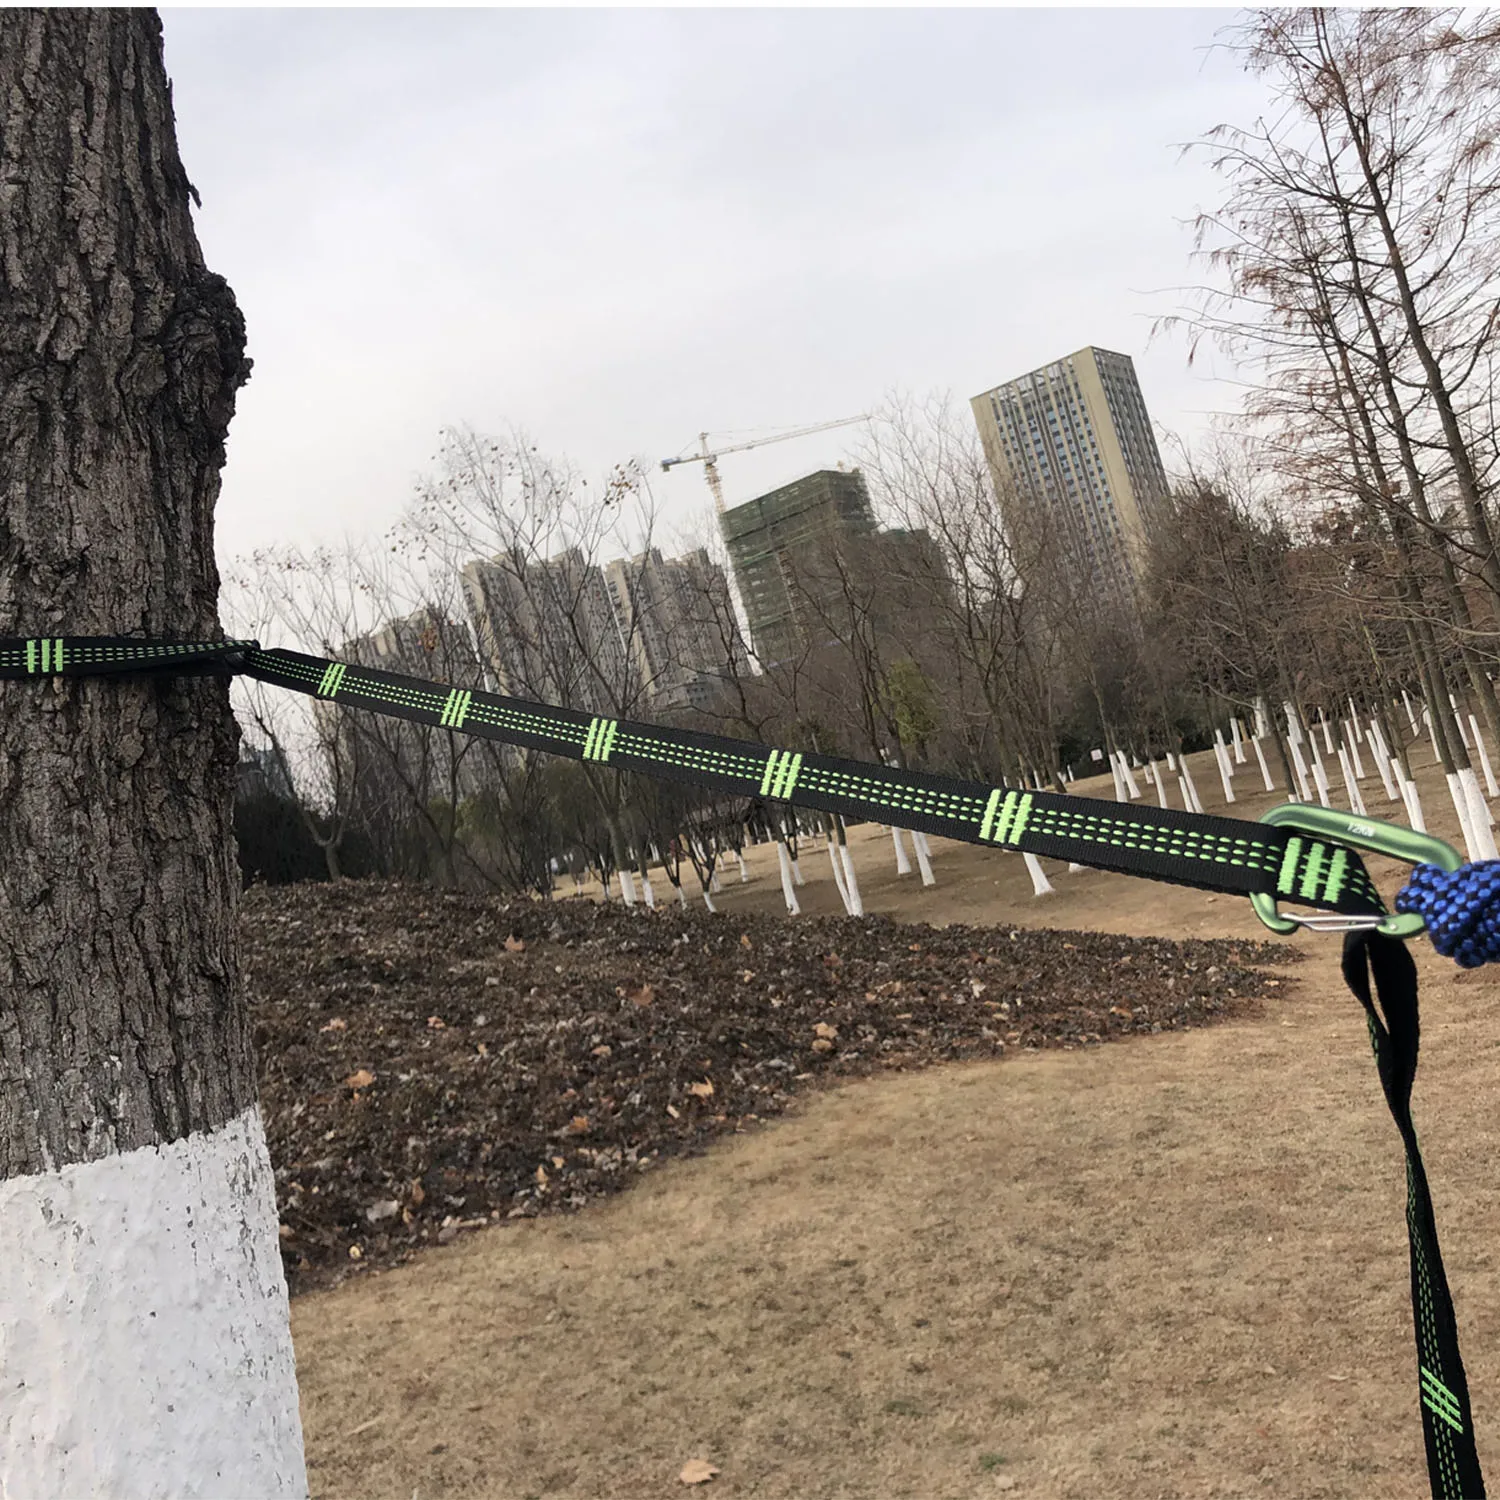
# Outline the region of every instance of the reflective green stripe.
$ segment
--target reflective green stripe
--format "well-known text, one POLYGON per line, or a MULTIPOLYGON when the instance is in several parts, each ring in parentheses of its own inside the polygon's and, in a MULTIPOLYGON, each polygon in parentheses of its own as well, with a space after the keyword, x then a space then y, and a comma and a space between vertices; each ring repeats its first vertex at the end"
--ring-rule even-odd
POLYGON ((26 642, 26 665, 28 673, 37 673, 37 641, 28 638, 26 642))
POLYGON ((1280 895, 1291 895, 1294 891, 1294 875, 1303 845, 1301 837, 1292 837, 1288 841, 1277 880, 1277 890, 1280 895))
POLYGON ((1028 820, 1033 801, 1031 793, 1021 794, 1011 791, 1006 793, 992 835, 994 841, 998 843, 1009 843, 1013 848, 1017 845, 1028 820))
POLYGON ((981 824, 979 836, 981 840, 988 840, 994 821, 996 810, 1004 794, 1001 790, 997 789, 992 791, 986 804, 981 824))
POLYGON ((465 690, 451 690, 442 710, 440 721, 444 727, 461 728, 468 711, 472 693, 465 690))
POLYGON ((769 795, 770 789, 781 752, 777 750, 771 750, 765 765, 759 789, 759 795, 763 797, 769 795))
POLYGON ((802 760, 802 754, 789 752, 784 754, 775 776, 771 795, 775 798, 783 800, 790 797, 795 787, 802 760))
POLYGON ((601 761, 607 760, 618 733, 618 721, 596 717, 591 721, 583 749, 583 758, 601 761))
POLYGON ((53 670, 58 673, 63 672, 64 660, 64 643, 62 639, 55 639, 53 652, 54 660, 53 670))
POLYGON ((1033 801, 1032 795, 1028 793, 1021 798, 1017 811, 1014 826, 1011 831, 1009 841, 1014 846, 1018 846, 1028 820, 1033 801))
POLYGON ((992 836, 995 842, 1003 843, 1006 839, 1015 813, 1015 807, 1017 795, 1013 790, 1006 793, 992 836))
POLYGON ((1336 901, 1345 883, 1348 860, 1348 852, 1343 846, 1337 846, 1334 850, 1327 875, 1324 884, 1323 899, 1331 903, 1336 901))
POLYGON ((1303 899, 1316 899, 1320 875, 1325 855, 1325 846, 1320 842, 1315 841, 1311 843, 1306 869, 1300 882, 1299 893, 1303 899))
POLYGON ((1438 1417, 1459 1433, 1464 1431, 1459 1403, 1447 1386, 1424 1366, 1419 1366, 1423 1404, 1438 1417))
POLYGON ((338 691, 341 685, 347 669, 342 663, 330 663, 324 672, 317 691, 319 696, 334 697, 338 691))

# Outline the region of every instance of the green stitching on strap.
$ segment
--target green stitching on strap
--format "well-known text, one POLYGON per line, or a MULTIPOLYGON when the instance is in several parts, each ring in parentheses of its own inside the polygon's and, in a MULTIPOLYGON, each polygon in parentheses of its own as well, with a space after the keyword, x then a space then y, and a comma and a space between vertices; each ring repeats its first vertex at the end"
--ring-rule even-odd
MULTIPOLYGON (((1016 847, 1027 822, 1033 802, 1031 793, 1020 794, 1013 790, 1006 793, 989 835, 997 843, 1009 843, 1011 847, 1016 847)), ((990 826, 994 802, 993 794, 986 812, 985 826, 990 826)))
POLYGON ((803 757, 800 752, 794 754, 785 768, 785 773, 780 793, 783 798, 789 798, 794 791, 801 768, 803 757))
POLYGON ((1288 841, 1277 880, 1277 892, 1282 895, 1292 895, 1295 890, 1294 874, 1303 845, 1301 837, 1292 837, 1288 841))
POLYGON ((43 675, 61 673, 64 660, 64 640, 55 638, 40 638, 26 640, 26 668, 29 674, 43 675))
POLYGON ((768 796, 779 759, 783 752, 772 749, 766 762, 759 789, 759 795, 763 797, 768 796))
POLYGON ((795 787, 803 758, 801 754, 788 751, 772 750, 764 768, 758 794, 778 800, 789 798, 795 787))
POLYGON ((454 689, 450 692, 443 708, 440 721, 444 727, 458 729, 462 728, 472 696, 471 691, 454 689))
POLYGON ((607 761, 616 739, 619 725, 617 720, 595 717, 591 721, 583 750, 583 758, 602 762, 607 761))
POLYGON ((1342 846, 1336 846, 1334 850, 1324 885, 1323 899, 1331 903, 1336 901, 1345 883, 1348 860, 1348 850, 1342 846))
POLYGON ((1457 1432, 1464 1432, 1459 1403, 1447 1386, 1434 1374, 1424 1366, 1419 1366, 1423 1405, 1457 1432))
POLYGON ((336 695, 341 685, 347 669, 342 663, 330 663, 323 675, 317 691, 318 695, 331 698, 336 695))
POLYGON ((1029 793, 1022 796, 1016 811, 1015 823, 1010 833, 1009 840, 1013 847, 1018 846, 1022 835, 1025 829, 1033 802, 1033 797, 1029 793))
POLYGON ((1310 846, 1306 868, 1300 882, 1299 893, 1303 899, 1316 899, 1319 879, 1325 856, 1326 846, 1320 842, 1313 841, 1310 846))
POLYGON ((979 836, 981 840, 988 840, 993 824, 996 810, 1004 794, 1000 789, 995 789, 991 793, 985 807, 981 823, 979 836))

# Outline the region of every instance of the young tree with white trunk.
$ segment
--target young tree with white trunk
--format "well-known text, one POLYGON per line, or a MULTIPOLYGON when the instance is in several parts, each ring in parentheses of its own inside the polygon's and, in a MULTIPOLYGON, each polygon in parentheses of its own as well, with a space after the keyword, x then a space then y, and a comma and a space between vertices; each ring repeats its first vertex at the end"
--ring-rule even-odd
MULTIPOLYGON (((256 1100, 255 1068, 236 947, 237 871, 230 823, 237 740, 225 681, 206 676, 0 684, 0 1309, 6 1373, 0 1401, 0 1493, 18 1496, 305 1496, 307 1489, 271 1170, 256 1100)), ((235 394, 248 375, 243 321, 227 284, 205 267, 189 213, 191 189, 178 155, 158 17, 150 10, 0 10, 0 457, 0 634, 118 634, 205 639, 218 634, 212 521, 235 394)))

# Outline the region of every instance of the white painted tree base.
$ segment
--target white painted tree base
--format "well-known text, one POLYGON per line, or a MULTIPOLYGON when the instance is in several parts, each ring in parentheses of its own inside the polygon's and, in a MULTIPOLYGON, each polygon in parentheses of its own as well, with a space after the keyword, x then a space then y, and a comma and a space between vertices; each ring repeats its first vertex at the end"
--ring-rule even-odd
POLYGON ((779 868, 784 897, 789 914, 800 915, 800 904, 796 895, 792 875, 792 864, 785 841, 778 841, 777 846, 779 868))
POLYGON ((844 871, 849 914, 853 916, 861 916, 865 914, 851 853, 846 842, 838 846, 844 871))
POLYGON ((900 828, 893 825, 891 831, 895 853, 898 877, 910 874, 913 868, 905 851, 900 828))
POLYGON ((936 882, 931 863, 931 851, 925 834, 919 831, 912 831, 911 837, 919 868, 922 885, 931 888, 936 882))
POLYGON ((1028 852, 1023 854, 1023 860, 1033 882, 1034 896, 1039 897, 1053 893, 1054 889, 1035 855, 1028 852))
POLYGON ((1266 791, 1275 791, 1275 785, 1267 764, 1259 735, 1251 740, 1266 791))
POLYGON ((1337 749, 1340 768, 1351 810, 1358 815, 1367 816, 1368 812, 1358 781, 1354 774, 1346 746, 1342 742, 1337 749))
POLYGON ((212 1133, 0 1183, 0 1493, 18 1500, 92 1496, 145 1500, 305 1497, 308 1491, 272 1175, 258 1107, 212 1133))
POLYGON ((836 841, 830 837, 827 843, 827 849, 836 887, 847 915, 851 909, 836 841))
POLYGON ((1480 760, 1489 797, 1500 796, 1500 783, 1497 783, 1484 740, 1481 734, 1477 718, 1471 713, 1468 719, 1471 727, 1474 747, 1480 760))

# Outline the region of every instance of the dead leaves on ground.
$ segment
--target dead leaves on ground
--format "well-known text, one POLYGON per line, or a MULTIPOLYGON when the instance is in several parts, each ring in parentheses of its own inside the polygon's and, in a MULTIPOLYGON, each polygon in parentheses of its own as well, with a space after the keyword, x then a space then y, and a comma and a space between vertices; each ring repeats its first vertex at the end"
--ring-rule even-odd
POLYGON ((708 1482, 721 1472, 718 1468, 705 1460, 693 1459, 685 1463, 678 1476, 681 1483, 688 1485, 696 1485, 708 1482))
POLYGON ((1275 981, 1238 966, 1285 959, 1284 949, 1069 933, 906 928, 882 919, 741 919, 558 903, 554 908, 369 882, 253 889, 244 897, 242 940, 255 1015, 263 1107, 284 1219, 295 1233, 282 1248, 294 1292, 348 1274, 354 1244, 362 1267, 393 1264, 462 1223, 495 1222, 576 1207, 626 1186, 661 1161, 780 1113, 807 1081, 986 1056, 1026 1047, 1091 1045, 1110 1036, 1207 1024, 1247 997, 1275 992, 1275 981))

